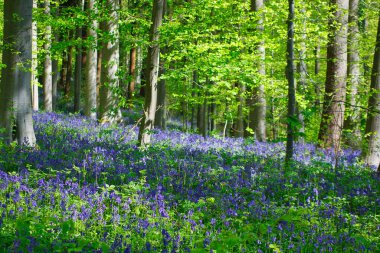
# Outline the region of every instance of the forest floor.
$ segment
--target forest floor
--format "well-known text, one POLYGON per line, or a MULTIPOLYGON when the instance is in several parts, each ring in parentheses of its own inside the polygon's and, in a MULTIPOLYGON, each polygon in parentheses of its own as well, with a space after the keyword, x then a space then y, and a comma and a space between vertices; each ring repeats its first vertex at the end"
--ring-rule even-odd
POLYGON ((30 149, 0 144, 0 252, 220 252, 380 252, 380 179, 375 173, 361 164, 359 158, 360 152, 348 149, 338 156, 330 150, 322 150, 311 144, 296 144, 295 161, 291 168, 284 169, 283 160, 285 149, 283 143, 263 143, 231 138, 212 138, 204 139, 198 135, 179 132, 153 130, 153 144, 145 149, 137 147, 137 127, 101 125, 82 117, 51 113, 37 113, 34 117, 38 148, 30 149))

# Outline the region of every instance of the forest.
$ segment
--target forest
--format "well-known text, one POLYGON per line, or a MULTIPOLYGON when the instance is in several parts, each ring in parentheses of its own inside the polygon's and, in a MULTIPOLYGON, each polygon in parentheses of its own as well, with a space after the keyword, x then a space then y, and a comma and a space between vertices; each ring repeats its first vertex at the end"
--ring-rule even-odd
POLYGON ((276 252, 380 252, 380 0, 55 0, 0 0, 0 252, 276 252))

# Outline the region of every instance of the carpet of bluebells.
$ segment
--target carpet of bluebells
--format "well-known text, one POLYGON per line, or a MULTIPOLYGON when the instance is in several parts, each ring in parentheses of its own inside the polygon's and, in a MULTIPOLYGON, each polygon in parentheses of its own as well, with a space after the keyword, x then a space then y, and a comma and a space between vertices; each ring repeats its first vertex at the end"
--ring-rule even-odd
POLYGON ((38 148, 30 149, 0 144, 0 252, 380 252, 380 178, 372 171, 360 164, 360 152, 349 149, 338 155, 331 150, 324 150, 310 144, 296 144, 295 161, 291 167, 284 168, 284 143, 261 143, 229 138, 209 138, 205 140, 197 134, 187 134, 177 131, 152 131, 154 143, 145 149, 136 146, 138 129, 134 126, 122 126, 100 125, 83 117, 49 113, 34 115, 38 148))

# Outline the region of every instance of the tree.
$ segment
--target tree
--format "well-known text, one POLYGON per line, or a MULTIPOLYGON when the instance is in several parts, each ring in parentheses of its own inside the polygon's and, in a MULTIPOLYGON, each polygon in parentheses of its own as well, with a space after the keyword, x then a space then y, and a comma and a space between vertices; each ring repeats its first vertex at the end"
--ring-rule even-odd
MULTIPOLYGON (((80 44, 76 46, 76 51, 75 68, 74 89, 74 112, 79 112, 80 108, 80 100, 82 76, 82 56, 83 58, 82 49, 82 45, 80 44)), ((76 30, 76 38, 79 40, 83 39, 82 38, 82 34, 83 34, 81 25, 76 30)), ((78 6, 81 12, 84 10, 84 0, 78 0, 78 6)))
POLYGON ((343 127, 345 106, 346 92, 347 59, 347 26, 348 18, 347 14, 348 8, 348 0, 330 0, 329 4, 332 10, 332 16, 334 17, 329 19, 329 30, 327 50, 327 66, 324 98, 322 116, 318 138, 322 142, 327 146, 333 147, 336 151, 340 149, 341 136, 343 127))
MULTIPOLYGON (((157 84, 158 85, 157 90, 157 108, 155 118, 155 124, 154 124, 156 128, 165 129, 166 129, 166 117, 167 111, 166 84, 166 80, 162 78, 161 77, 157 84)), ((159 76, 165 75, 166 70, 165 69, 165 61, 161 59, 160 58, 159 67, 159 76)), ((167 0, 162 0, 164 1, 163 6, 164 9, 163 14, 163 20, 167 14, 168 10, 167 6, 167 0)), ((165 54, 166 49, 164 47, 161 51, 162 54, 165 54)))
POLYGON ((288 0, 289 8, 288 21, 287 19, 288 25, 288 30, 287 53, 287 71, 286 71, 288 82, 288 114, 287 133, 286 154, 286 162, 288 162, 292 159, 293 155, 295 134, 294 129, 294 122, 296 115, 295 83, 294 74, 294 0, 288 0))
POLYGON ((86 88, 85 97, 85 115, 92 119, 96 119, 96 107, 97 95, 96 91, 97 77, 97 62, 98 58, 97 51, 97 31, 98 23, 96 19, 94 14, 96 13, 95 6, 95 0, 89 0, 87 8, 90 14, 91 21, 89 26, 87 30, 88 39, 89 41, 89 45, 87 51, 87 55, 85 67, 85 90, 86 88))
MULTIPOLYGON (((51 42, 52 42, 51 38, 52 30, 51 25, 47 24, 45 28, 45 36, 44 53, 45 51, 44 70, 43 83, 44 91, 44 110, 49 112, 53 110, 53 103, 52 80, 52 70, 51 47, 51 42)), ((44 13, 46 17, 50 17, 50 0, 44 0, 44 13)))
POLYGON ((354 137, 350 142, 350 144, 355 144, 360 137, 360 131, 359 127, 360 119, 359 111, 357 107, 358 103, 357 99, 359 84, 360 86, 360 66, 359 43, 359 37, 360 37, 358 16, 359 12, 359 0, 349 0, 348 33, 348 42, 347 61, 348 69, 347 67, 348 84, 350 91, 348 94, 350 106, 347 111, 348 115, 345 124, 345 128, 351 131, 354 137))
MULTIPOLYGON (((38 52, 37 23, 34 19, 33 21, 32 28, 32 76, 31 80, 32 90, 32 106, 35 111, 39 110, 38 81, 38 52)), ((33 0, 33 9, 37 10, 37 0, 33 0)))
POLYGON ((102 24, 102 29, 104 33, 103 37, 105 41, 102 50, 102 59, 101 82, 99 93, 99 102, 98 119, 102 122, 115 122, 121 119, 121 113, 118 105, 118 101, 116 92, 119 86, 118 70, 119 64, 119 35, 118 18, 119 0, 106 0, 104 8, 106 9, 109 16, 102 24))
POLYGON ((33 0, 6 0, 4 3, 4 33, 3 44, 4 46, 2 63, 6 65, 2 70, 2 76, 0 88, 0 128, 6 129, 4 133, 0 133, 4 138, 6 142, 12 141, 12 128, 16 127, 16 137, 19 145, 34 146, 36 141, 33 126, 31 96, 31 78, 32 44, 32 20, 33 0))
MULTIPOLYGON (((249 118, 250 126, 253 130, 255 134, 255 138, 259 141, 266 141, 266 102, 264 90, 264 83, 265 82, 261 81, 258 87, 253 90, 252 98, 251 100, 253 104, 250 109, 251 110, 249 118)), ((264 41, 262 38, 257 47, 257 53, 259 56, 260 62, 257 64, 258 72, 260 79, 264 78, 266 74, 265 57, 265 46, 264 41)), ((251 7, 252 11, 260 12, 264 6, 264 0, 251 0, 251 7)), ((262 37, 264 31, 263 22, 263 14, 259 13, 259 18, 257 22, 257 29, 259 33, 262 37)))
POLYGON ((374 55, 372 72, 371 77, 371 91, 368 103, 368 112, 366 124, 366 136, 368 146, 365 153, 365 162, 370 166, 379 166, 378 170, 380 173, 380 14, 379 16, 378 27, 376 41, 375 51, 374 55))
POLYGON ((152 21, 149 40, 151 44, 148 49, 147 64, 147 81, 145 91, 145 95, 144 112, 142 120, 140 125, 139 136, 139 145, 144 146, 150 143, 151 135, 150 131, 154 128, 154 123, 157 106, 157 84, 159 67, 159 63, 160 47, 158 43, 159 37, 159 33, 158 28, 162 25, 163 5, 164 0, 153 0, 152 21))

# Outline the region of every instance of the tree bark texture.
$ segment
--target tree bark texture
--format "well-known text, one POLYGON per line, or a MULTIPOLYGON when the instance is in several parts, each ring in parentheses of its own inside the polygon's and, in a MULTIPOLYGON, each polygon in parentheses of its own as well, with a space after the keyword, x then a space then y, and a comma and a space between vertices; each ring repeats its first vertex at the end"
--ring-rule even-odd
POLYGON ((244 126, 244 110, 246 102, 245 99, 246 86, 240 82, 238 84, 238 103, 237 122, 237 137, 239 137, 243 138, 244 136, 245 129, 244 126))
MULTIPOLYGON (((45 53, 44 68, 43 82, 44 92, 44 110, 50 113, 53 109, 52 78, 52 65, 51 52, 51 48, 52 38, 51 40, 52 33, 52 29, 50 25, 45 26, 45 40, 44 49, 45 53)), ((44 3, 44 14, 48 17, 50 17, 50 0, 45 0, 44 3)))
POLYGON ((0 88, 0 128, 5 129, 5 132, 0 134, 8 144, 12 139, 12 129, 15 123, 17 140, 20 145, 35 146, 36 141, 33 126, 31 96, 31 77, 32 47, 32 18, 33 0, 6 0, 4 3, 4 30, 3 45, 9 46, 4 48, 1 62, 7 66, 2 69, 2 76, 0 88))
POLYGON ((163 0, 154 0, 153 5, 152 18, 152 22, 150 34, 150 39, 151 45, 149 46, 147 60, 147 81, 145 89, 145 97, 144 112, 140 127, 139 136, 139 143, 142 147, 150 143, 151 137, 150 131, 154 128, 154 123, 157 106, 157 85, 159 66, 159 62, 160 48, 158 43, 159 37, 159 32, 158 30, 162 23, 163 9, 163 0))
POLYGON ((289 8, 288 21, 287 19, 288 24, 288 28, 287 55, 287 67, 288 91, 288 117, 287 132, 286 153, 286 157, 285 159, 287 163, 293 158, 294 148, 294 142, 295 136, 294 125, 293 121, 295 120, 296 114, 296 100, 295 96, 296 90, 295 90, 294 67, 294 0, 288 0, 289 8))
MULTIPOLYGON (((74 87, 74 112, 79 112, 80 110, 80 96, 81 92, 82 74, 82 60, 83 56, 82 51, 82 47, 81 45, 77 45, 76 50, 75 70, 74 87)), ((81 26, 76 29, 76 35, 77 39, 81 40, 83 35, 83 31, 81 26)), ((84 11, 84 0, 78 0, 78 4, 81 10, 84 11)))
POLYGON ((368 145, 367 149, 365 153, 365 162, 369 165, 378 167, 380 162, 380 14, 379 18, 377 34, 375 51, 371 78, 371 92, 368 103, 368 112, 366 126, 367 145, 368 145))
MULTIPOLYGON (((249 118, 250 124, 250 128, 252 128, 254 132, 255 138, 259 141, 266 141, 266 102, 265 97, 264 82, 262 81, 259 86, 253 89, 252 99, 251 97, 252 104, 250 110, 251 110, 249 118)), ((265 79, 264 78, 266 74, 265 57, 265 52, 264 39, 258 43, 257 49, 257 53, 259 56, 260 61, 257 64, 258 69, 258 73, 261 79, 265 79)), ((251 7, 252 11, 259 12, 264 8, 264 0, 251 0, 251 7)), ((257 22, 257 31, 262 35, 264 31, 263 21, 263 17, 262 14, 260 18, 257 22)))
POLYGON ((118 16, 119 0, 106 0, 106 8, 109 8, 109 19, 103 22, 102 28, 105 32, 111 34, 113 38, 107 38, 107 41, 104 43, 102 51, 102 59, 101 82, 99 93, 99 112, 98 117, 101 122, 115 122, 121 120, 121 113, 118 106, 117 91, 119 87, 119 79, 117 75, 119 64, 119 47, 118 16))
POLYGON ((333 10, 333 17, 329 21, 329 32, 327 50, 327 66, 324 98, 322 116, 318 139, 323 142, 326 147, 333 147, 336 151, 340 149, 341 138, 344 120, 345 103, 346 95, 347 56, 347 28, 348 18, 347 14, 348 8, 348 0, 330 0, 330 5, 333 10))
MULTIPOLYGON (((87 50, 87 56, 85 68, 85 90, 86 88, 85 95, 85 115, 90 118, 96 120, 97 102, 97 62, 98 58, 97 49, 97 34, 96 29, 98 28, 98 24, 97 20, 93 17, 90 25, 87 29, 88 40, 90 40, 91 44, 87 50)), ((88 0, 87 5, 87 9, 92 17, 96 13, 95 6, 95 0, 88 0)))
POLYGON ((134 47, 130 50, 130 58, 129 71, 130 81, 128 85, 128 98, 131 99, 133 98, 135 89, 136 79, 136 63, 137 49, 138 48, 134 47))
MULTIPOLYGON (((39 109, 39 104, 38 83, 38 52, 37 23, 34 19, 33 21, 32 26, 32 77, 31 81, 32 93, 32 106, 33 110, 38 111, 39 109)), ((37 9, 37 0, 33 0, 33 9, 37 9)))
POLYGON ((359 41, 360 34, 359 29, 358 13, 359 9, 359 0, 349 0, 348 32, 348 42, 347 63, 348 67, 347 71, 349 92, 348 91, 349 102, 350 106, 347 111, 348 115, 345 124, 345 128, 352 131, 352 136, 349 141, 349 143, 353 144, 357 143, 360 137, 360 111, 357 106, 358 104, 357 98, 358 94, 358 88, 360 84, 360 77, 361 73, 360 68, 359 41))

